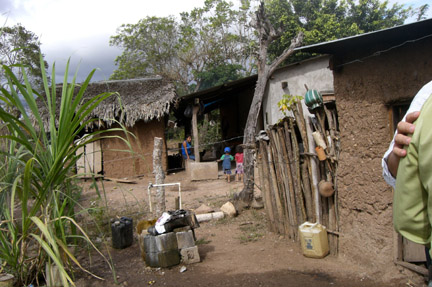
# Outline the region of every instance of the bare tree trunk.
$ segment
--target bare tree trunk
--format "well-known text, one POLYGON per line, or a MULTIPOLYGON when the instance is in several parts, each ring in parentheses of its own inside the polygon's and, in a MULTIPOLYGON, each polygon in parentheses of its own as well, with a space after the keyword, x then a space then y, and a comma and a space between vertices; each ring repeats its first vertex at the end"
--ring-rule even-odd
POLYGON ((253 201, 254 179, 254 163, 252 147, 254 146, 257 123, 258 118, 262 103, 263 98, 268 80, 273 73, 280 64, 287 59, 287 57, 293 53, 295 48, 301 45, 303 38, 303 33, 301 32, 293 39, 289 47, 276 59, 269 65, 266 64, 268 48, 271 42, 280 37, 282 30, 276 30, 272 25, 268 19, 264 9, 264 2, 261 2, 260 6, 256 13, 256 17, 254 25, 259 33, 260 45, 258 63, 258 79, 251 106, 249 112, 244 133, 244 138, 243 142, 244 146, 244 187, 238 197, 247 207, 253 201))
MULTIPOLYGON (((162 138, 156 137, 154 139, 153 163, 153 172, 155 176, 155 184, 164 184, 165 175, 162 166, 162 150, 163 142, 162 138)), ((159 186, 156 190, 156 216, 158 217, 162 215, 166 208, 165 203, 165 190, 163 186, 159 186)))

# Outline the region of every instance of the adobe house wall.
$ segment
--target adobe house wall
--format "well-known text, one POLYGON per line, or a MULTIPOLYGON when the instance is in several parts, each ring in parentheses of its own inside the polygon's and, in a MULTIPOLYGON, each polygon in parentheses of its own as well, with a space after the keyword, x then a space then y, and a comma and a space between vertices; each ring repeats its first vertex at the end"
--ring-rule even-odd
MULTIPOLYGON (((135 139, 133 136, 129 136, 131 146, 134 153, 126 152, 122 152, 122 150, 129 151, 128 146, 120 139, 116 138, 102 139, 103 165, 104 175, 108 177, 120 178, 137 176, 140 175, 151 175, 153 171, 153 159, 154 137, 158 137, 165 138, 164 132, 165 128, 164 120, 153 120, 149 122, 138 121, 133 128, 128 128, 128 131, 135 135, 135 139)), ((163 149, 163 168, 166 172, 167 164, 166 143, 164 140, 163 149)), ((115 132, 110 135, 115 135, 123 138, 125 137, 123 132, 115 132)))
MULTIPOLYGON (((412 98, 421 87, 432 79, 432 39, 428 38, 414 43, 408 43, 400 47, 384 52, 377 56, 362 59, 347 65, 333 67, 334 73, 334 84, 341 138, 341 151, 338 172, 338 185, 340 236, 339 247, 340 255, 361 264, 367 264, 380 270, 393 267, 393 259, 392 189, 387 185, 382 177, 381 159, 388 146, 391 139, 389 104, 395 102, 412 98)), ((341 59, 335 58, 334 63, 341 59)))

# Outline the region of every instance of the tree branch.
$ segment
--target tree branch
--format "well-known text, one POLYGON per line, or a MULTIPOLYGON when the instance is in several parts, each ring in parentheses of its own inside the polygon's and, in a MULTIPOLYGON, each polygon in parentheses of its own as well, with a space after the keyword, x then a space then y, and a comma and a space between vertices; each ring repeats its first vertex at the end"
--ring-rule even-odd
POLYGON ((285 49, 283 53, 273 61, 269 68, 269 71, 271 75, 275 69, 283 62, 293 53, 295 48, 301 46, 304 37, 304 33, 300 31, 295 38, 292 39, 290 46, 286 49, 285 49))

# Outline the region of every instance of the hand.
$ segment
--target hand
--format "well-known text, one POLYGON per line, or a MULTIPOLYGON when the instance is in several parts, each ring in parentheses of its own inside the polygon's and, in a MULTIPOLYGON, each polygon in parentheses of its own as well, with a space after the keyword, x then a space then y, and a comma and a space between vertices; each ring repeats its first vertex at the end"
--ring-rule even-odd
POLYGON ((400 158, 406 156, 406 151, 403 147, 408 146, 411 140, 411 136, 414 132, 416 126, 412 123, 419 117, 420 112, 418 111, 417 111, 407 114, 406 121, 400 121, 397 126, 397 133, 395 137, 395 143, 392 152, 397 156, 400 158))
POLYGON ((412 123, 419 117, 420 111, 416 111, 411 113, 407 114, 406 121, 400 121, 397 126, 397 133, 396 133, 394 146, 392 151, 389 155, 387 162, 388 168, 391 174, 396 178, 400 158, 405 157, 407 153, 404 147, 408 145, 411 140, 411 136, 414 132, 416 126, 412 123))

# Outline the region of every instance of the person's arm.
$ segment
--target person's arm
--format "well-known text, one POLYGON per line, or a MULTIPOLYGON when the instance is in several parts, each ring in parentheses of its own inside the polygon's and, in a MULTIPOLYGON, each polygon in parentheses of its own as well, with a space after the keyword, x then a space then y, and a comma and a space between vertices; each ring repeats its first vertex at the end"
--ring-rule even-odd
POLYGON ((406 156, 406 151, 403 147, 408 146, 411 140, 411 136, 414 132, 416 126, 412 123, 419 117, 420 111, 410 113, 406 115, 406 121, 399 122, 397 128, 397 132, 394 138, 394 145, 392 150, 387 159, 387 163, 389 171, 393 177, 396 177, 397 172, 400 159, 401 158, 406 156))
POLYGON ((404 148, 405 145, 409 144, 410 140, 410 134, 412 134, 415 126, 411 124, 419 117, 419 112, 425 102, 432 94, 432 80, 419 90, 413 99, 407 112, 403 120, 398 123, 397 131, 388 149, 382 159, 383 177, 388 184, 394 187, 396 182, 395 177, 397 173, 400 158, 406 155, 404 148))
POLYGON ((184 150, 188 160, 189 160, 189 154, 188 153, 186 141, 183 141, 183 144, 184 150))

